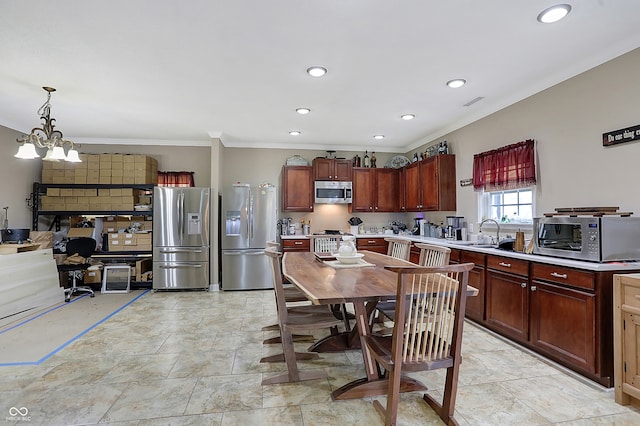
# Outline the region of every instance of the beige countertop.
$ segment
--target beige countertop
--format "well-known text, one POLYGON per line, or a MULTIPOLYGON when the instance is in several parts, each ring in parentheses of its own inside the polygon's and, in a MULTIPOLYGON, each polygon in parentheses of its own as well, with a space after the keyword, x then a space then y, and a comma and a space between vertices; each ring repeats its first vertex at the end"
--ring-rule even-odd
MULTIPOLYGON (((396 234, 392 235, 384 234, 358 234, 355 238, 376 238, 395 237, 407 239, 414 242, 420 242, 434 244, 453 248, 518 259, 560 266, 570 267, 588 270, 597 272, 614 271, 633 271, 640 270, 640 262, 612 262, 602 263, 579 261, 555 257, 532 254, 528 254, 485 247, 476 247, 469 242, 455 241, 421 236, 396 234)), ((281 239, 294 239, 307 238, 310 236, 300 235, 282 235, 281 239)))

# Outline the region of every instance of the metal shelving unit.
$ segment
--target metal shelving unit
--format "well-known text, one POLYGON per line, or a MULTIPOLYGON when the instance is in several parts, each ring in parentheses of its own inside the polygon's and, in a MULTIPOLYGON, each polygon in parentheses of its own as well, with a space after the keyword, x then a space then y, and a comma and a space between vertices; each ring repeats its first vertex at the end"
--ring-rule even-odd
MULTIPOLYGON (((109 215, 126 216, 153 216, 152 210, 136 211, 138 210, 103 210, 95 211, 83 210, 79 211, 63 210, 40 210, 41 201, 40 196, 45 195, 48 188, 71 189, 119 189, 117 188, 138 189, 148 191, 153 191, 154 184, 44 184, 34 181, 31 195, 32 211, 32 230, 37 231, 38 229, 40 216, 54 216, 53 222, 49 230, 55 227, 55 231, 59 231, 60 227, 61 217, 80 216, 90 215, 91 216, 105 216, 109 215)), ((99 259, 116 262, 129 263, 146 259, 152 259, 152 251, 136 251, 96 252, 92 257, 99 259)), ((138 282, 132 281, 131 287, 147 287, 151 288, 153 282, 149 281, 138 282)))

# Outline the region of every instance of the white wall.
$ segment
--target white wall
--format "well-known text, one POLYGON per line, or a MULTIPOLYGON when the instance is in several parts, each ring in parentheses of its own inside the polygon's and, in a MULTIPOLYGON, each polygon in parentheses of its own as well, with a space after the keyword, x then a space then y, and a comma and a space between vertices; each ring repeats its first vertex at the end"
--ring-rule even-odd
MULTIPOLYGON (((557 207, 619 206, 621 211, 630 211, 640 215, 640 193, 637 188, 640 177, 640 143, 633 142, 607 147, 602 146, 602 133, 640 124, 640 85, 636 82, 640 71, 640 48, 629 53, 566 81, 427 144, 447 140, 456 156, 457 180, 471 178, 474 154, 528 139, 535 139, 537 143, 538 184, 536 188, 536 216, 552 211, 557 207)), ((471 186, 463 187, 457 186, 458 214, 477 220, 477 195, 471 186)))
MULTIPOLYGON (((33 182, 39 182, 41 171, 41 162, 14 158, 19 146, 15 139, 23 134, 1 126, 0 127, 0 156, 1 160, 0 167, 0 208, 8 206, 9 228, 31 228, 31 211, 27 205, 26 199, 30 197, 33 182)), ((4 219, 4 210, 0 210, 0 228, 4 219)))

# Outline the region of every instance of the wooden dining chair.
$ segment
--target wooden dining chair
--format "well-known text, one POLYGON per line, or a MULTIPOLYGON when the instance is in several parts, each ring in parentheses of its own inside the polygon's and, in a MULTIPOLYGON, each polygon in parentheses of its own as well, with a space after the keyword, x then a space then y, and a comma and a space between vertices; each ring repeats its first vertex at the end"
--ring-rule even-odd
POLYGON ((461 358, 461 348, 469 271, 474 267, 471 263, 435 267, 384 267, 397 274, 397 284, 396 305, 393 332, 391 336, 368 335, 363 337, 363 342, 379 366, 383 367, 389 380, 386 408, 378 401, 374 401, 374 406, 384 419, 386 425, 395 425, 397 414, 401 377, 403 371, 412 372, 447 368, 443 400, 441 404, 428 394, 424 394, 423 398, 447 425, 457 424, 453 417, 455 408, 459 369, 461 358))
MULTIPOLYGON (((310 250, 315 253, 325 254, 329 253, 333 254, 338 252, 341 239, 340 235, 312 235, 311 238, 310 250)), ((346 330, 348 333, 351 329, 350 320, 355 320, 355 316, 347 310, 346 304, 335 304, 329 306, 335 317, 342 320, 346 330)))
MULTIPOLYGON (((314 309, 307 310, 303 307, 292 309, 288 308, 284 297, 280 259, 282 255, 273 248, 266 248, 265 253, 270 259, 275 296, 284 356, 287 367, 287 373, 262 380, 262 385, 290 382, 295 382, 327 377, 326 371, 315 371, 297 370, 296 355, 293 344, 292 333, 296 331, 322 329, 333 329, 332 332, 337 332, 337 327, 340 321, 332 315, 328 309, 321 311, 314 309)), ((312 306, 311 308, 317 308, 317 306, 312 306)))
MULTIPOLYGON (((447 247, 423 243, 417 243, 414 245, 420 249, 419 265, 429 267, 444 266, 449 264, 451 250, 447 247)), ((395 300, 393 301, 386 301, 378 303, 376 309, 386 317, 391 320, 393 320, 395 313, 395 300)))
POLYGON ((411 241, 398 238, 390 237, 383 239, 388 242, 388 246, 387 255, 392 257, 401 259, 405 260, 409 260, 410 256, 411 241))
MULTIPOLYGON (((298 306, 300 306, 300 302, 308 302, 307 297, 296 287, 289 283, 288 285, 284 284, 285 280, 283 276, 283 285, 285 298, 286 302, 290 305, 294 303, 298 306)), ((292 337, 295 342, 313 342, 315 338, 311 335, 306 335, 294 334, 292 337)), ((280 362, 284 360, 282 354, 262 358, 259 362, 280 362)), ((281 336, 276 336, 262 340, 264 344, 277 344, 281 343, 281 336)), ((297 353, 298 359, 313 359, 319 357, 315 354, 311 353, 297 353)), ((277 323, 262 327, 261 331, 275 331, 279 330, 279 324, 277 323)), ((280 248, 280 244, 276 241, 267 241, 267 246, 277 250, 280 248)))

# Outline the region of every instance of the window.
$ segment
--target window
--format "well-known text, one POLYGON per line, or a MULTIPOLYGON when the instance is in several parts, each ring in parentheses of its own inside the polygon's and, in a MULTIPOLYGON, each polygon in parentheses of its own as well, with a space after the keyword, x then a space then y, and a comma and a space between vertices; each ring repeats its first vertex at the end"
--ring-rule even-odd
POLYGON ((532 223, 534 208, 533 202, 534 198, 534 187, 511 190, 483 192, 480 197, 481 198, 479 218, 489 218, 504 223, 532 223))
POLYGON ((532 139, 478 154, 474 155, 473 178, 474 189, 480 193, 479 200, 479 217, 483 219, 493 219, 502 223, 531 224, 535 210, 534 206, 536 177, 535 154, 535 143, 532 139))
POLYGON ((167 172, 158 171, 158 178, 157 182, 158 186, 179 187, 194 187, 194 172, 181 171, 179 172, 165 171, 167 172))

